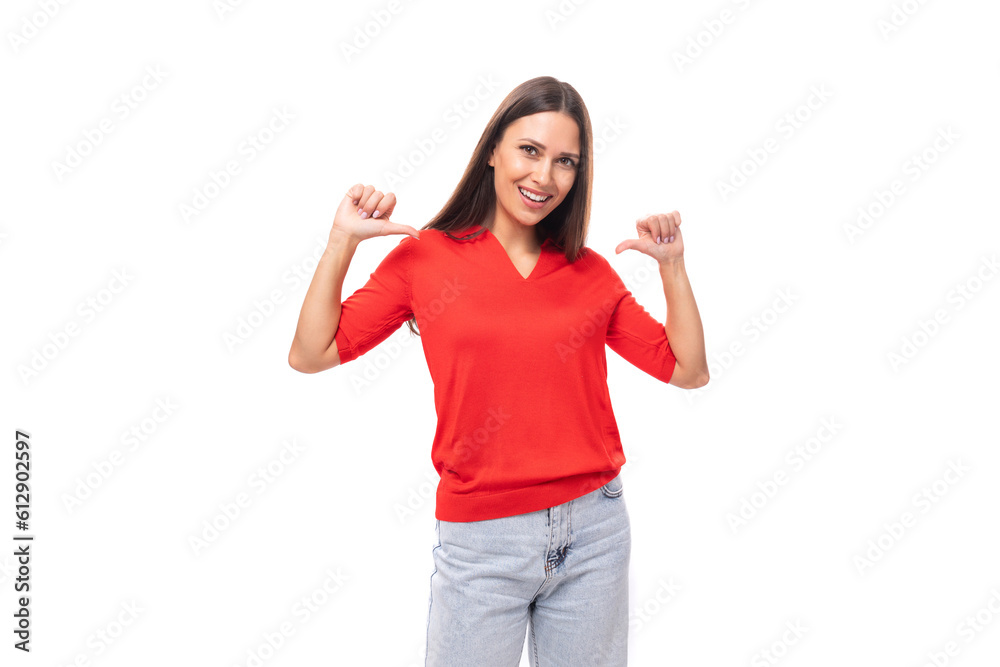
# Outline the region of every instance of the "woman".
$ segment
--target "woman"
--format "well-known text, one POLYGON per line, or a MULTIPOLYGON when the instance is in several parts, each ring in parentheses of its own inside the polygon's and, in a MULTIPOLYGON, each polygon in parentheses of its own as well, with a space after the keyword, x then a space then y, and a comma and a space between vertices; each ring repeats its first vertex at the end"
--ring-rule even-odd
POLYGON ((436 537, 428 616, 427 665, 518 665, 527 626, 531 665, 626 665, 630 528, 619 471, 625 461, 607 386, 605 344, 648 374, 682 388, 700 387, 709 381, 702 326, 683 262, 683 244, 678 213, 647 216, 636 223, 639 238, 622 241, 615 250, 635 249, 658 260, 669 312, 665 327, 637 303, 606 259, 584 245, 589 221, 593 146, 591 123, 584 103, 573 86, 545 75, 520 84, 505 98, 488 124, 455 191, 442 211, 420 230, 389 221, 397 199, 360 183, 350 189, 338 208, 325 251, 305 298, 288 359, 294 369, 311 374, 353 360, 379 344, 404 323, 419 333, 434 386, 438 423, 430 455, 440 478, 436 497, 436 537), (361 240, 389 234, 407 234, 387 255, 364 286, 341 303, 342 284, 351 258, 361 240))

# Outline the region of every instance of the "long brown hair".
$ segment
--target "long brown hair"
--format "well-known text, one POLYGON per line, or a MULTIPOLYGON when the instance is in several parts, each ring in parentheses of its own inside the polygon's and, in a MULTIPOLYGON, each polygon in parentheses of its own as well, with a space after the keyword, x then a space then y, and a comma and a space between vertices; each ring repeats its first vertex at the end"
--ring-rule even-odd
MULTIPOLYGON (((488 163, 493 148, 502 138, 507 126, 523 116, 550 111, 565 113, 575 120, 579 129, 580 156, 574 183, 565 199, 536 226, 539 242, 549 239, 564 252, 568 261, 575 262, 585 241, 589 223, 593 169, 593 136, 589 113, 581 97, 574 87, 551 76, 540 76, 521 83, 505 97, 486 126, 461 179, 448 201, 438 214, 420 229, 438 229, 452 238, 468 239, 481 234, 483 230, 458 238, 449 232, 483 224, 494 216, 496 197, 493 169, 488 163)), ((418 334, 415 316, 406 322, 410 332, 418 334)))

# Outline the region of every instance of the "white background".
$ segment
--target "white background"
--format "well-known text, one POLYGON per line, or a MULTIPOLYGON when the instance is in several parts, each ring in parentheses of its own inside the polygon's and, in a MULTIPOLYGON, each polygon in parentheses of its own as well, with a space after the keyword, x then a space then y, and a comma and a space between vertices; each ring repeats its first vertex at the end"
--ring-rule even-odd
MULTIPOLYGON (((0 242, 4 494, 1 565, 3 664, 160 665, 270 665, 422 665, 433 537, 432 387, 421 347, 405 328, 363 358, 317 375, 290 369, 286 357, 314 262, 346 187, 362 181, 399 196, 394 220, 420 228, 440 209, 458 181, 487 120, 514 85, 543 73, 573 84, 587 103, 598 142, 589 246, 609 259, 646 309, 662 320, 667 308, 652 260, 635 251, 613 254, 641 214, 681 211, 687 266, 704 325, 713 379, 693 393, 657 382, 608 350, 609 382, 627 458, 622 477, 632 525, 630 665, 926 665, 995 665, 1000 654, 1000 492, 996 426, 997 250, 998 5, 987 2, 613 2, 399 3, 244 2, 226 10, 221 3, 14 2, 3 10, 0 242), (13 471, 15 428, 32 434, 32 654, 14 650, 13 471), (301 451, 264 487, 253 477, 293 441, 301 451), (230 160, 241 168, 222 188, 211 185, 230 160), (293 631, 274 652, 265 643, 284 624, 293 631), (223 513, 243 492, 251 502, 229 521, 223 513), (276 110, 292 117, 279 131, 268 132, 276 110), (306 616, 301 598, 321 600, 306 616), (859 226, 859 207, 875 214, 859 226)), ((398 237, 362 243, 347 276, 344 297, 362 285, 398 237)))

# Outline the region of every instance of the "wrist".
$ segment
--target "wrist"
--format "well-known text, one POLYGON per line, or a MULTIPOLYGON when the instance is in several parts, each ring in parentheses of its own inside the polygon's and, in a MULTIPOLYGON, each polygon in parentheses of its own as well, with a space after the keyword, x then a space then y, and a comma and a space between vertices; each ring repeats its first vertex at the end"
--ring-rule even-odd
POLYGON ((347 232, 334 227, 331 230, 328 236, 327 250, 336 250, 349 249, 353 251, 361 241, 347 232))
POLYGON ((360 241, 343 232, 335 232, 331 231, 323 255, 324 258, 328 258, 336 260, 350 261, 353 256, 360 241))
POLYGON ((684 272, 684 260, 683 256, 663 260, 659 262, 659 268, 661 275, 674 275, 684 272))

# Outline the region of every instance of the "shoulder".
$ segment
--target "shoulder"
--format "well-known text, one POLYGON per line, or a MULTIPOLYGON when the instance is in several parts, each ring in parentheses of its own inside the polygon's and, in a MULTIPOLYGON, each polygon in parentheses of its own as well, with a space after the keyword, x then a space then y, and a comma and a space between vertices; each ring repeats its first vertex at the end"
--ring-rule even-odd
POLYGON ((590 284, 600 285, 609 290, 615 298, 620 298, 627 289, 621 277, 606 257, 592 248, 585 245, 581 249, 576 262, 574 264, 580 266, 581 273, 585 274, 586 279, 590 284))
POLYGON ((589 246, 585 245, 581 247, 576 261, 589 270, 604 274, 609 273, 614 273, 614 269, 608 260, 601 254, 589 246))

